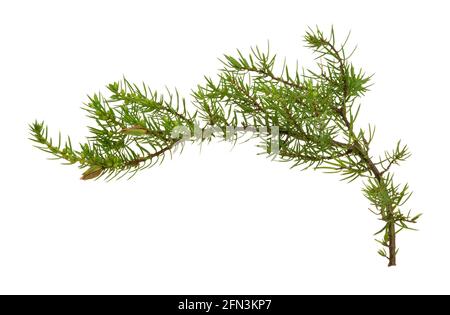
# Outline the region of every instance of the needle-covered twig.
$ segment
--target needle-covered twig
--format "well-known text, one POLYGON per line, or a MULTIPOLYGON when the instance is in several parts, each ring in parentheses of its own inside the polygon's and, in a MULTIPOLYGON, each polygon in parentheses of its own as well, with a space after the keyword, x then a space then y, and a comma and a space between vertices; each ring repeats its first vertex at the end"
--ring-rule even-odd
POLYGON ((176 93, 168 92, 163 96, 144 85, 138 86, 125 80, 108 84, 108 96, 96 94, 90 97, 84 108, 95 124, 89 128, 91 135, 85 143, 75 150, 69 137, 63 144, 60 136, 57 145, 49 136, 44 122, 35 122, 30 125, 32 136, 38 147, 54 156, 85 169, 81 179, 86 180, 104 177, 109 179, 135 173, 158 163, 188 141, 204 142, 221 134, 227 139, 237 139, 241 131, 252 131, 252 136, 259 139, 264 154, 303 168, 323 169, 328 172, 341 174, 344 180, 353 181, 361 177, 364 181, 363 193, 371 204, 371 210, 382 222, 381 229, 377 233, 381 247, 378 253, 389 260, 389 266, 396 265, 397 248, 396 234, 405 229, 410 229, 420 216, 402 210, 411 194, 408 185, 395 184, 391 168, 411 156, 407 147, 398 143, 394 150, 385 152, 383 158, 375 159, 370 151, 376 128, 370 125, 367 130, 355 126, 360 108, 355 102, 369 90, 371 77, 353 66, 349 60, 354 51, 347 55, 345 44, 337 45, 333 28, 328 36, 318 29, 309 29, 304 38, 306 45, 316 53, 317 70, 291 71, 285 63, 276 72, 276 56, 255 46, 247 56, 238 51, 236 56, 225 55, 222 61, 223 66, 217 79, 208 78, 192 92, 194 111, 187 108, 185 100, 176 93))

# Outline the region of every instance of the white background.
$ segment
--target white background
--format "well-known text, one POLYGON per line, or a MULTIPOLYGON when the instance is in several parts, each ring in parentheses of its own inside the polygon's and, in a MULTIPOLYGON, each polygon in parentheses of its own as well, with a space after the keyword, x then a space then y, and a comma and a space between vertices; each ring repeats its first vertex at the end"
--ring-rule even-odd
POLYGON ((450 293, 450 210, 448 205, 449 67, 448 1, 169 1, 2 1, 0 5, 1 176, 0 223, 0 293, 49 293, 228 294, 399 293, 450 293), (353 62, 375 76, 373 89, 363 100, 361 126, 375 122, 378 131, 373 149, 374 156, 393 147, 399 138, 409 145, 414 157, 395 170, 399 182, 409 182, 415 193, 408 205, 416 211, 425 213, 417 232, 400 233, 398 267, 388 269, 385 260, 376 254, 377 247, 372 234, 381 227, 361 193, 361 182, 342 183, 338 176, 300 170, 256 156, 255 142, 231 149, 231 145, 220 143, 203 146, 201 154, 198 146, 188 146, 183 154, 141 173, 133 179, 107 183, 101 181, 81 182, 78 168, 46 160, 47 155, 33 148, 28 138, 27 124, 36 119, 45 119, 53 136, 60 130, 83 142, 88 121, 80 107, 88 95, 103 90, 105 85, 126 75, 130 81, 144 81, 156 89, 176 87, 189 98, 190 89, 203 82, 203 75, 214 75, 220 66, 217 58, 238 48, 245 50, 252 45, 265 46, 269 39, 272 49, 291 64, 312 65, 312 55, 301 43, 306 27, 317 25, 327 30, 333 24, 341 37, 352 29, 351 44, 359 44, 353 62))

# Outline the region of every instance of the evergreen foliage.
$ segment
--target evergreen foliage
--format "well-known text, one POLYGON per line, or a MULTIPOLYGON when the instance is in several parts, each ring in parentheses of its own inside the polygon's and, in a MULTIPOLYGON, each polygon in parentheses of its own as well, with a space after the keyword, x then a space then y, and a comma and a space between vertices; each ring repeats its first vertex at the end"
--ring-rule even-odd
POLYGON ((50 138, 45 123, 36 121, 30 125, 32 138, 39 148, 49 153, 56 159, 63 159, 69 164, 77 164, 84 169, 81 179, 116 178, 128 174, 132 176, 141 170, 155 165, 187 142, 204 142, 221 134, 239 136, 230 131, 252 130, 253 137, 260 139, 261 152, 281 161, 289 162, 304 169, 311 168, 341 174, 343 180, 352 181, 359 178, 364 180, 363 192, 371 205, 371 210, 382 222, 382 227, 378 233, 381 247, 379 254, 389 260, 389 266, 396 265, 397 246, 396 234, 405 229, 410 229, 420 216, 401 210, 411 194, 407 184, 402 186, 394 182, 391 167, 407 159, 410 155, 407 147, 399 142, 393 150, 385 152, 384 156, 376 159, 370 154, 370 146, 374 138, 375 126, 369 125, 367 129, 355 127, 360 107, 357 100, 369 90, 371 77, 353 66, 349 60, 354 51, 348 54, 346 50, 346 41, 340 45, 336 43, 334 29, 327 35, 318 29, 309 29, 304 38, 306 45, 314 51, 317 61, 317 70, 291 70, 285 63, 276 74, 276 56, 255 46, 247 56, 237 50, 236 56, 225 55, 222 61, 223 67, 216 79, 208 78, 191 93, 195 110, 189 110, 184 99, 176 92, 167 91, 164 96, 144 85, 133 84, 125 80, 108 84, 108 95, 93 94, 83 108, 93 120, 88 140, 78 148, 73 147, 70 138, 63 142, 60 135, 57 143, 50 138))

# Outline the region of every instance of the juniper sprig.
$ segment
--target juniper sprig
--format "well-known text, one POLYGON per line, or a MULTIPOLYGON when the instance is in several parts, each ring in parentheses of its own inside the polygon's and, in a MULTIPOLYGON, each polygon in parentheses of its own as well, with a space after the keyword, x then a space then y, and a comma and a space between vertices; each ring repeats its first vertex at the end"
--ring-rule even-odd
POLYGON ((221 61, 223 66, 216 79, 208 78, 192 92, 193 109, 188 109, 185 99, 181 98, 177 91, 161 95, 144 85, 133 84, 125 80, 108 84, 108 95, 93 94, 83 108, 94 123, 89 129, 91 136, 78 149, 73 148, 70 138, 63 142, 60 135, 57 144, 49 137, 47 128, 43 122, 35 122, 30 125, 32 140, 37 143, 37 147, 70 164, 77 164, 84 170, 81 179, 116 178, 128 174, 132 176, 141 170, 155 165, 187 142, 204 142, 220 135, 235 140, 242 131, 252 131, 253 137, 259 139, 263 154, 302 168, 322 169, 326 172, 342 174, 342 180, 353 181, 361 177, 364 181, 363 193, 372 206, 371 210, 382 222, 382 227, 377 233, 381 247, 378 253, 389 260, 389 266, 396 265, 397 248, 396 233, 409 228, 421 217, 402 210, 411 195, 407 184, 402 186, 394 182, 392 166, 404 161, 410 156, 407 146, 400 143, 391 151, 386 151, 382 157, 376 158, 370 153, 370 146, 374 138, 375 126, 369 125, 367 129, 355 127, 360 107, 356 101, 368 91, 372 77, 355 68, 349 60, 354 51, 348 54, 346 50, 347 38, 343 44, 337 45, 333 28, 328 36, 318 29, 309 29, 304 38, 306 45, 316 53, 317 70, 291 71, 285 63, 276 72, 276 56, 255 46, 247 56, 237 50, 237 56, 225 55, 221 61))

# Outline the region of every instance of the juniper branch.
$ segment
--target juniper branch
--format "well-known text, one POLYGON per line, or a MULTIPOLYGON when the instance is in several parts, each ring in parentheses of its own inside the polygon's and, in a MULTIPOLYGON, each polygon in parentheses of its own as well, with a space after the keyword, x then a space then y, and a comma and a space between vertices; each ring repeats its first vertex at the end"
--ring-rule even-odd
MULTIPOLYGON (((226 135, 229 130, 253 130, 253 138, 260 139, 259 147, 263 148, 263 153, 280 161, 286 161, 303 168, 321 169, 327 172, 342 174, 344 180, 352 181, 362 177, 365 181, 363 192, 373 207, 370 211, 377 215, 384 225, 376 235, 382 235, 377 241, 383 246, 378 253, 389 260, 389 266, 396 265, 397 248, 396 234, 416 223, 420 215, 412 215, 401 210, 411 195, 407 184, 402 186, 394 183, 391 167, 406 160, 410 155, 407 147, 398 143, 395 149, 384 153, 384 157, 376 160, 369 150, 376 130, 370 124, 368 130, 356 127, 356 121, 361 106, 355 106, 355 101, 369 90, 371 77, 354 67, 348 60, 354 51, 346 53, 347 38, 341 46, 336 43, 334 29, 327 36, 320 29, 309 29, 304 38, 306 45, 314 51, 317 61, 317 70, 298 71, 291 72, 285 62, 279 75, 276 70, 276 55, 272 55, 269 48, 263 53, 258 47, 252 48, 248 56, 238 51, 237 56, 225 55, 221 61, 223 66, 216 79, 206 78, 206 82, 192 91, 192 102, 195 109, 188 110, 185 100, 176 93, 168 92, 163 96, 143 85, 132 84, 125 79, 108 85, 108 95, 93 94, 84 108, 95 124, 89 128, 91 135, 79 149, 74 149, 69 137, 63 144, 59 135, 58 145, 49 137, 47 128, 44 123, 36 122, 30 125, 32 138, 39 148, 51 154, 54 158, 66 160, 67 164, 77 164, 85 170, 81 178, 85 180, 104 177, 110 179, 128 174, 132 176, 141 170, 153 166, 186 142, 209 141, 211 136, 218 137, 214 130, 226 135), (279 133, 266 132, 275 128, 279 133), (278 146, 277 150, 272 149, 275 141, 278 146)), ((233 133, 235 142, 240 135, 233 133)))

